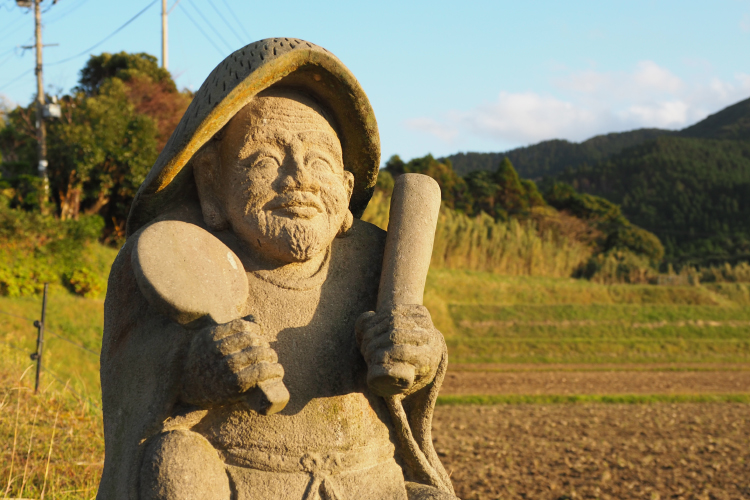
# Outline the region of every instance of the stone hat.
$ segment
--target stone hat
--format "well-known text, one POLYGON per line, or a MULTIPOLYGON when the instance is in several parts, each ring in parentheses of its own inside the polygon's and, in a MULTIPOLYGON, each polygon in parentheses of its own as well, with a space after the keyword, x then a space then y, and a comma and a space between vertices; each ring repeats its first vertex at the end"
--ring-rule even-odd
POLYGON ((173 202, 184 197, 193 181, 191 169, 184 168, 195 153, 259 92, 274 85, 301 90, 323 104, 331 113, 341 140, 345 170, 353 172, 355 180, 350 209, 355 217, 360 217, 371 197, 377 177, 380 159, 380 144, 376 120, 368 99, 355 77, 336 57, 323 48, 302 40, 293 38, 271 38, 250 44, 230 55, 213 70, 195 95, 190 105, 135 196, 127 222, 128 237, 170 207, 173 202))

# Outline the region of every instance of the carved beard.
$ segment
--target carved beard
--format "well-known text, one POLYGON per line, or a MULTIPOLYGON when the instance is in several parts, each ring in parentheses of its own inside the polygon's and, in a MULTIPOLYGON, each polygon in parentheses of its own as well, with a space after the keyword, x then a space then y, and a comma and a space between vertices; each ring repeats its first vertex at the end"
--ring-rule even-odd
POLYGON ((302 262, 309 260, 326 248, 329 242, 323 233, 321 225, 313 220, 293 219, 271 215, 270 220, 266 219, 265 228, 261 227, 261 232, 266 236, 266 240, 276 247, 276 251, 289 255, 293 261, 302 262))
POLYGON ((275 214, 271 211, 259 211, 247 214, 245 218, 246 227, 255 227, 253 246, 257 245, 258 249, 261 253, 280 260, 290 262, 301 262, 308 261, 328 247, 337 234, 344 220, 343 215, 336 213, 331 213, 327 206, 327 213, 323 213, 312 219, 294 218, 275 214))

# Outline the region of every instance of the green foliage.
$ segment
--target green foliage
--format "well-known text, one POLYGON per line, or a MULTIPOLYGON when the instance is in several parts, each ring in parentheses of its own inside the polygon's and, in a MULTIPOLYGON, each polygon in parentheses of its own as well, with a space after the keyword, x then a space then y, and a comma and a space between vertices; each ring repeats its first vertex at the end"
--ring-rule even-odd
MULTIPOLYGON (((41 291, 45 282, 64 284, 67 276, 72 276, 76 269, 83 269, 86 265, 84 248, 98 239, 104 226, 102 218, 98 216, 82 216, 78 221, 72 220, 64 221, 36 213, 0 206, 0 295, 15 296, 33 295, 41 291)), ((96 291, 92 288, 85 292, 90 295, 96 291)), ((103 289, 99 281, 99 293, 103 289)))
POLYGON ((608 284, 620 283, 645 284, 650 282, 655 273, 648 260, 627 250, 612 249, 592 257, 581 271, 581 276, 597 283, 608 284))
POLYGON ((104 280, 98 274, 87 267, 75 268, 67 278, 67 280, 73 292, 84 297, 90 298, 100 296, 105 287, 104 280))
POLYGON ((664 257, 664 249, 658 238, 653 234, 643 229, 633 225, 624 217, 619 206, 601 197, 583 193, 578 193, 572 186, 556 182, 551 185, 545 194, 545 198, 549 204, 559 210, 565 211, 579 218, 587 221, 602 234, 597 243, 601 252, 608 252, 614 250, 645 257, 656 264, 664 257))
POLYGON ((680 131, 679 136, 688 137, 715 139, 750 140, 750 98, 730 106, 710 116, 698 123, 680 131))
POLYGON ((98 93, 100 89, 108 80, 117 79, 127 82, 134 78, 146 77, 154 82, 167 84, 172 92, 178 91, 170 74, 166 69, 159 67, 157 58, 147 53, 140 53, 132 54, 124 52, 120 52, 115 54, 105 53, 95 56, 91 56, 80 73, 79 84, 79 89, 89 96, 98 93))
POLYGON ((657 235, 664 244, 668 259, 679 263, 702 264, 712 260, 727 259, 750 255, 750 169, 750 141, 738 141, 673 137, 665 137, 625 151, 597 165, 567 172, 559 178, 580 190, 604 197, 621 206, 625 216, 635 224, 657 235))
MULTIPOLYGON (((133 196, 189 104, 191 97, 190 92, 178 92, 169 73, 158 66, 156 58, 147 54, 120 53, 92 56, 82 70, 79 85, 72 94, 61 97, 62 119, 47 121, 47 131, 50 191, 61 219, 77 219, 80 214, 100 214, 108 225, 106 236, 113 241, 123 238, 125 222, 133 196)), ((37 176, 37 145, 34 125, 36 107, 33 103, 26 107, 18 107, 4 114, 0 132, 0 189, 12 188, 11 206, 28 210, 39 210, 40 186, 37 176)))
POLYGON ((137 112, 128 99, 124 82, 118 79, 110 79, 101 84, 98 94, 88 97, 82 94, 62 100, 68 119, 50 124, 49 154, 51 159, 50 178, 51 184, 59 194, 61 218, 76 218, 81 207, 89 213, 100 213, 108 220, 125 221, 132 199, 156 158, 156 125, 152 119, 137 112))
POLYGON ((392 192, 394 187, 394 180, 392 175, 385 169, 379 170, 376 184, 375 189, 389 196, 392 192))
POLYGON ((450 208, 470 212, 472 208, 471 202, 467 197, 467 189, 466 182, 456 174, 450 163, 440 162, 430 155, 420 158, 415 158, 406 163, 397 155, 393 155, 386 163, 385 170, 394 177, 406 173, 418 173, 430 176, 437 181, 441 189, 442 201, 450 208))

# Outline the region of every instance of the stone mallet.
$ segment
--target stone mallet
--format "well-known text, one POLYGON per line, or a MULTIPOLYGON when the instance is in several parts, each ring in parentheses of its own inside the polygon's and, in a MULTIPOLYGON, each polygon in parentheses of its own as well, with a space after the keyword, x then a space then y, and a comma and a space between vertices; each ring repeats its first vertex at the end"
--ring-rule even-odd
MULTIPOLYGON (((430 264, 441 200, 441 190, 436 181, 426 175, 409 173, 401 175, 396 179, 391 201, 389 221, 376 309, 380 311, 399 305, 422 305, 426 280, 430 264)), ((412 385, 415 378, 415 368, 407 363, 388 363, 369 366, 367 379, 368 385, 382 395, 395 395, 412 385)))
MULTIPOLYGON (((238 257, 225 245, 210 233, 195 225, 178 221, 160 221, 149 226, 138 236, 132 256, 132 266, 140 290, 154 308, 171 319, 189 329, 196 329, 213 324, 217 325, 239 319, 248 296, 248 283, 245 271, 238 257)), ((245 400, 252 409, 264 415, 270 415, 280 411, 287 405, 290 395, 281 378, 264 381, 246 395, 245 400)))

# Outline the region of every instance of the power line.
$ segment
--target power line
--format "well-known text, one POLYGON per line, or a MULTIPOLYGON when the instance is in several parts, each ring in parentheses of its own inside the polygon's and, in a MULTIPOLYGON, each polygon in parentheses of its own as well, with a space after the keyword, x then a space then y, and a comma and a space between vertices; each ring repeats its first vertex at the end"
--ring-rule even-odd
POLYGON ((231 25, 224 16, 217 8, 213 1, 208 1, 209 4, 219 16, 222 20, 229 28, 237 38, 243 45, 249 42, 251 40, 244 41, 240 35, 237 32, 231 25))
POLYGON ((0 85, 0 90, 2 90, 6 89, 13 84, 25 76, 33 72, 35 68, 30 68, 32 69, 27 70, 11 80, 8 81, 0 85))
MULTIPOLYGON (((61 64, 85 55, 111 38, 139 17, 151 7, 159 0, 153 0, 152 2, 121 26, 99 42, 88 48, 80 53, 65 59, 46 64, 46 66, 52 66, 61 64)), ((32 68, 20 74, 16 77, 0 85, 0 90, 4 89, 15 83, 29 73, 33 72, 34 68, 32 68)))
POLYGON ((239 21, 239 18, 234 12, 227 0, 222 0, 224 4, 227 8, 231 14, 232 16, 237 22, 241 29, 245 34, 247 36, 247 40, 251 42, 251 38, 249 34, 245 29, 243 24, 239 21))
POLYGON ((8 38, 17 32, 22 28, 27 27, 24 23, 19 23, 15 30, 9 31, 11 32, 6 31, 10 26, 14 25, 17 21, 22 20, 22 18, 18 18, 7 25, 0 30, 0 34, 2 32, 4 36, 0 40, 4 40, 8 38))
POLYGON ((109 35, 97 43, 78 54, 65 59, 47 64, 47 66, 51 66, 61 64, 82 56, 88 54, 92 50, 96 48, 105 42, 118 33, 127 26, 134 21, 144 13, 151 7, 156 4, 158 0, 154 0, 150 3, 143 9, 114 31, 109 35))
POLYGON ((56 22, 62 19, 76 10, 88 2, 88 0, 83 0, 77 4, 66 11, 63 12, 55 18, 48 20, 46 24, 51 24, 56 22))
POLYGON ((208 35, 192 17, 187 10, 183 6, 183 4, 178 4, 181 10, 195 26, 203 35, 214 47, 218 51, 220 55, 224 56, 224 51, 218 47, 218 46, 208 35))
POLYGON ((192 0, 188 0, 188 1, 196 11, 202 19, 217 36, 228 48, 232 52, 234 49, 224 38, 222 34, 213 26, 205 15, 200 10, 192 0))

